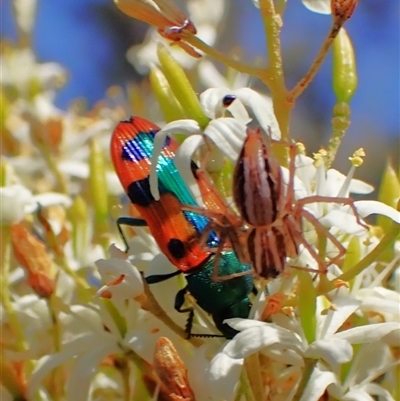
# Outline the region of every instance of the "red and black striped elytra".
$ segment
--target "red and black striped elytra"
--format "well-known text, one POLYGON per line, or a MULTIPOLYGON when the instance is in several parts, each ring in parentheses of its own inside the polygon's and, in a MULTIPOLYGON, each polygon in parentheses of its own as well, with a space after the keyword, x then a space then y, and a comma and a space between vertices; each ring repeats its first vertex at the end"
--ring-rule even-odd
MULTIPOLYGON (((119 123, 113 134, 111 141, 111 155, 118 176, 127 194, 141 216, 147 223, 151 232, 162 251, 181 272, 187 272, 200 266, 210 257, 211 252, 206 249, 200 240, 203 231, 208 223, 208 219, 191 212, 182 210, 182 205, 196 205, 186 186, 174 165, 174 157, 178 144, 170 138, 166 138, 157 166, 157 173, 159 177, 160 200, 156 201, 150 191, 149 179, 154 136, 160 128, 148 121, 138 117, 133 117, 129 120, 119 123)), ((211 232, 207 244, 211 248, 215 248, 219 239, 211 232)), ((192 168, 194 172, 197 168, 193 163, 192 168)))

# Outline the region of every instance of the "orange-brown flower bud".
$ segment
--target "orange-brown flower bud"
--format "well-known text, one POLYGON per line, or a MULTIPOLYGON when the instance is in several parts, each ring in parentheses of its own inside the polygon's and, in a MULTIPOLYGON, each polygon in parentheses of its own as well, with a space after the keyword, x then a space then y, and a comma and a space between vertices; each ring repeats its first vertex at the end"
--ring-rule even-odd
POLYGON ((159 378, 168 391, 171 400, 190 401, 194 401, 194 396, 189 384, 187 376, 186 368, 179 356, 171 341, 168 338, 162 337, 157 340, 154 358, 154 368, 159 378))
POLYGON ((358 0, 331 0, 331 11, 334 18, 337 24, 341 26, 345 21, 351 17, 357 4, 358 4, 358 0))
POLYGON ((51 260, 47 253, 44 245, 42 242, 29 232, 24 223, 19 223, 11 225, 11 238, 15 256, 18 261, 28 272, 28 282, 31 288, 40 296, 44 298, 49 298, 53 293, 55 289, 56 277, 56 273, 51 260))

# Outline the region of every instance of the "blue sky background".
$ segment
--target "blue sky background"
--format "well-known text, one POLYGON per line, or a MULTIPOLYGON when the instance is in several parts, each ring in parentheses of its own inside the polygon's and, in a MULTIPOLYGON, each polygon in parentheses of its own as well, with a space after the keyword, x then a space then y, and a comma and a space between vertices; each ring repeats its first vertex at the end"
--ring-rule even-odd
MULTIPOLYGON (((126 60, 125 54, 129 46, 142 40, 145 26, 125 16, 116 9, 110 0, 68 0, 63 2, 55 1, 39 1, 36 26, 34 30, 33 45, 40 61, 56 61, 66 67, 70 74, 68 82, 58 95, 57 105, 63 109, 75 97, 85 97, 91 105, 101 99, 109 86, 135 80, 138 76, 126 60)), ((366 166, 360 169, 359 177, 377 184, 388 154, 398 165, 399 153, 399 125, 400 111, 399 88, 400 67, 399 42, 399 1, 363 0, 346 26, 356 50, 359 83, 357 91, 351 103, 352 123, 343 145, 337 164, 347 163, 341 170, 346 171, 348 164, 345 159, 358 147, 363 146, 367 149, 366 166)), ((331 24, 330 17, 309 12, 299 0, 288 0, 282 35, 283 51, 288 86, 292 87, 307 70, 331 24)), ((297 139, 305 141, 312 152, 325 144, 330 131, 331 111, 335 101, 331 87, 331 64, 328 58, 311 86, 298 101, 292 120, 292 135, 297 139)), ((265 46, 261 21, 258 11, 249 0, 230 0, 234 6, 229 15, 227 36, 242 45, 245 57, 249 62, 265 54, 265 46)), ((13 38, 15 34, 11 12, 11 0, 2 0, 1 5, 1 35, 13 38)), ((223 43, 220 48, 230 48, 223 43)))

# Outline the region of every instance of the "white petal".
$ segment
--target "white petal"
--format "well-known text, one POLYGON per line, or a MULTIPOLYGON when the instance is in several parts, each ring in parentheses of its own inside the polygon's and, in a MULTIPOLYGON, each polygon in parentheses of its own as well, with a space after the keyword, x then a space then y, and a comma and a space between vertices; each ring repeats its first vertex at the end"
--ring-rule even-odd
MULTIPOLYGON (((378 396, 379 401, 394 401, 394 399, 391 395, 386 389, 379 385, 375 383, 368 383, 363 386, 363 388, 367 393, 372 395, 374 396, 378 396)), ((374 401, 377 397, 373 397, 374 401)))
POLYGON ((295 162, 295 168, 296 166, 295 174, 302 182, 306 190, 308 195, 312 195, 311 183, 314 178, 316 173, 316 169, 314 165, 314 160, 311 158, 304 155, 296 155, 295 162))
POLYGON ((351 388, 350 391, 345 394, 341 399, 343 401, 374 401, 374 398, 372 397, 366 392, 361 388, 351 388))
POLYGON ((68 175, 83 179, 84 179, 88 178, 89 174, 89 167, 87 163, 78 161, 76 160, 67 160, 60 163, 59 166, 60 171, 68 175))
POLYGON ((316 401, 320 400, 324 393, 327 387, 333 383, 337 383, 337 378, 332 372, 320 370, 317 365, 313 371, 309 379, 306 387, 299 401, 316 401))
POLYGON ((307 9, 314 12, 324 14, 330 14, 331 12, 330 0, 302 0, 302 2, 307 9))
POLYGON ((343 385, 344 388, 351 388, 361 383, 367 383, 376 379, 393 367, 393 359, 389 347, 381 341, 376 341, 370 343, 364 344, 359 347, 356 355, 352 362, 343 385))
POLYGON ((400 303, 392 300, 379 298, 378 297, 370 296, 371 297, 366 297, 362 299, 362 303, 359 309, 364 312, 385 313, 400 316, 400 303))
POLYGON ((348 188, 342 188, 346 180, 346 176, 340 172, 334 169, 329 169, 326 174, 329 185, 333 190, 331 193, 331 196, 338 196, 339 191, 344 191, 344 196, 348 196, 348 193, 364 194, 368 194, 375 190, 373 186, 360 180, 355 179, 351 179, 348 185, 348 188))
POLYGON ((150 189, 153 196, 155 200, 159 200, 160 196, 158 186, 158 179, 156 170, 158 162, 158 159, 167 136, 171 136, 171 134, 177 134, 196 135, 201 134, 201 130, 197 122, 193 120, 179 120, 166 124, 163 129, 156 133, 154 140, 154 144, 153 153, 151 161, 150 184, 150 189))
POLYGON ((382 215, 388 217, 400 225, 400 212, 393 208, 381 202, 377 201, 355 201, 354 204, 361 217, 365 217, 373 214, 377 214, 382 215))
POLYGON ((209 387, 208 392, 213 396, 215 400, 233 400, 236 391, 236 387, 239 382, 239 378, 243 364, 243 359, 233 359, 223 353, 218 353, 211 362, 208 373, 209 379, 209 387))
POLYGON ((335 338, 345 339, 352 344, 359 344, 366 343, 378 340, 395 330, 400 330, 400 323, 396 322, 389 322, 387 323, 383 323, 371 324, 357 327, 346 330, 335 334, 335 338))
POLYGON ((352 179, 350 184, 350 188, 349 189, 350 193, 361 194, 369 194, 374 191, 374 187, 370 184, 369 184, 357 179, 352 179))
POLYGON ((200 206, 204 206, 199 188, 197 184, 191 168, 192 159, 193 155, 196 151, 204 142, 204 137, 201 135, 194 135, 186 139, 177 150, 175 160, 174 158, 175 165, 197 203, 200 206))
POLYGON ((236 99, 227 109, 235 119, 243 124, 247 125, 252 119, 250 118, 248 113, 242 102, 238 99, 236 99))
POLYGON ((18 222, 22 220, 26 212, 30 213, 32 208, 34 211, 37 207, 37 203, 35 202, 31 192, 26 188, 20 185, 15 185, 11 186, 5 187, 0 187, 0 219, 2 223, 13 223, 18 222))
POLYGON ((66 385, 66 401, 87 401, 89 398, 89 391, 92 380, 98 367, 103 359, 109 355, 116 353, 120 350, 116 344, 108 343, 103 344, 99 344, 99 346, 82 355, 77 357, 74 362, 70 371, 71 372, 66 385))
POLYGON ((201 107, 206 115, 208 117, 212 120, 217 118, 221 116, 224 112, 225 108, 222 103, 222 99, 227 95, 233 93, 229 89, 222 87, 217 88, 210 88, 205 91, 201 93, 200 98, 201 107))
POLYGON ((246 134, 246 126, 237 120, 232 118, 221 118, 216 120, 211 121, 206 128, 204 134, 211 139, 220 150, 232 161, 236 161, 243 144, 246 134))
POLYGON ((341 364, 349 362, 351 360, 353 353, 352 347, 348 341, 341 339, 334 338, 330 338, 325 340, 318 340, 311 344, 306 351, 304 355, 308 358, 318 359, 322 359, 326 361, 330 366, 336 367, 341 364))
POLYGON ((121 299, 128 299, 136 297, 143 293, 143 285, 142 278, 138 270, 129 261, 118 258, 112 258, 108 260, 102 259, 95 262, 103 281, 106 285, 99 289, 98 295, 101 295, 104 291, 108 291, 113 295, 121 299))
POLYGON ((243 358, 264 348, 278 343, 280 347, 285 347, 300 352, 302 345, 301 341, 297 335, 287 330, 273 324, 254 321, 247 319, 228 319, 224 321, 236 330, 244 330, 238 334, 225 346, 223 352, 232 358, 243 358))
POLYGON ((361 236, 367 232, 367 229, 359 224, 356 217, 352 214, 348 214, 353 212, 347 206, 340 209, 342 210, 332 210, 328 213, 319 219, 319 221, 323 226, 327 228, 336 227, 341 231, 348 234, 361 236))
POLYGON ((29 399, 34 399, 34 395, 39 388, 43 380, 52 370, 66 361, 72 358, 80 353, 85 352, 102 343, 107 343, 111 340, 112 343, 116 344, 110 335, 99 335, 90 333, 92 334, 81 336, 73 340, 63 344, 63 349, 60 353, 47 355, 39 359, 29 379, 28 388, 29 399))
POLYGON ((344 323, 360 306, 361 302, 355 299, 348 296, 340 296, 341 295, 339 292, 338 296, 334 296, 332 300, 333 306, 334 304, 334 309, 329 309, 328 313, 322 321, 323 325, 319 334, 318 338, 322 339, 325 338, 330 338, 344 323))
POLYGON ((268 133, 270 127, 272 134, 272 139, 279 140, 281 137, 280 129, 273 110, 272 102, 271 98, 261 95, 255 91, 249 88, 241 88, 233 92, 242 102, 252 110, 263 130, 268 133))
POLYGON ((62 205, 66 207, 70 207, 72 203, 72 199, 68 196, 60 193, 48 192, 49 193, 45 193, 38 195, 34 195, 34 200, 41 206, 46 207, 54 205, 62 205))

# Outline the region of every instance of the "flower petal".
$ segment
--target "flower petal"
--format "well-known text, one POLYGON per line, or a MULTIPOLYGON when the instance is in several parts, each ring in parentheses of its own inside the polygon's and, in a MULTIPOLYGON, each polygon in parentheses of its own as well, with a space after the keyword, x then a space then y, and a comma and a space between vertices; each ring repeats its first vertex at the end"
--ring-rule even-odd
POLYGON ((357 222, 357 218, 352 214, 352 210, 346 206, 340 210, 332 210, 328 213, 319 219, 319 221, 323 226, 327 228, 336 227, 341 231, 348 234, 361 236, 367 232, 367 228, 363 227, 357 222))
POLYGON ((234 359, 223 353, 218 353, 212 360, 208 372, 209 380, 208 384, 209 388, 209 392, 215 400, 233 400, 239 380, 240 373, 243 365, 243 359, 234 359))
POLYGON ((201 130, 197 122, 193 120, 182 120, 174 121, 165 125, 160 131, 156 133, 154 140, 154 144, 153 153, 151 161, 150 184, 150 189, 153 196, 155 200, 159 200, 160 196, 158 186, 157 167, 158 163, 158 159, 160 155, 165 142, 166 138, 172 134, 176 134, 195 135, 201 134, 201 130))
POLYGON ((332 302, 335 308, 329 309, 328 313, 324 319, 322 319, 322 323, 320 332, 318 336, 319 339, 330 338, 359 307, 361 302, 349 296, 343 295, 344 289, 338 292, 336 296, 333 297, 332 302))
POLYGON ((330 1, 328 0, 302 0, 303 5, 308 9, 316 13, 327 14, 331 14, 331 10, 330 1))
POLYGON ((337 367, 338 365, 349 362, 351 359, 353 354, 353 350, 349 342, 345 340, 338 338, 328 338, 330 339, 318 340, 316 341, 309 346, 304 355, 308 358, 318 359, 322 359, 328 363, 331 366, 337 367))
POLYGON ((389 322, 383 323, 371 324, 357 327, 346 330, 335 334, 335 338, 344 339, 348 341, 352 344, 361 344, 378 340, 395 330, 400 330, 400 323, 396 322, 389 322))
POLYGON ((333 383, 337 383, 337 379, 333 372, 326 371, 322 371, 317 365, 313 371, 309 379, 306 387, 299 401, 316 401, 320 400, 324 393, 327 387, 333 383))
POLYGON ((278 343, 280 347, 292 349, 300 353, 302 348, 302 343, 298 336, 294 333, 273 324, 260 322, 247 319, 228 319, 224 321, 236 330, 243 330, 238 334, 224 347, 223 352, 232 358, 243 358, 264 348, 278 343))
POLYGON ((270 97, 264 96, 249 88, 242 88, 237 90, 232 93, 235 95, 241 100, 243 104, 247 106, 252 110, 258 121, 263 130, 268 133, 270 127, 272 135, 272 139, 279 140, 281 137, 279 126, 274 113, 273 108, 272 101, 270 97))
POLYGON ((174 158, 175 165, 197 203, 200 206, 204 206, 199 188, 197 184, 191 167, 192 159, 193 155, 196 151, 204 142, 204 137, 199 135, 195 135, 186 139, 177 150, 175 160, 174 158))
POLYGON ((219 119, 211 121, 205 129, 204 134, 212 140, 218 148, 224 153, 226 157, 233 161, 236 161, 243 144, 246 134, 246 127, 244 124, 233 118, 219 118, 219 119))
POLYGON ((365 217, 373 214, 377 214, 382 215, 388 217, 400 225, 400 212, 393 208, 381 202, 377 201, 355 201, 354 204, 361 217, 365 217))
POLYGON ((102 360, 109 355, 120 351, 117 344, 109 343, 100 344, 88 352, 76 358, 70 371, 70 375, 68 378, 66 386, 66 401, 85 401, 89 399, 89 392, 92 380, 99 365, 102 360))

